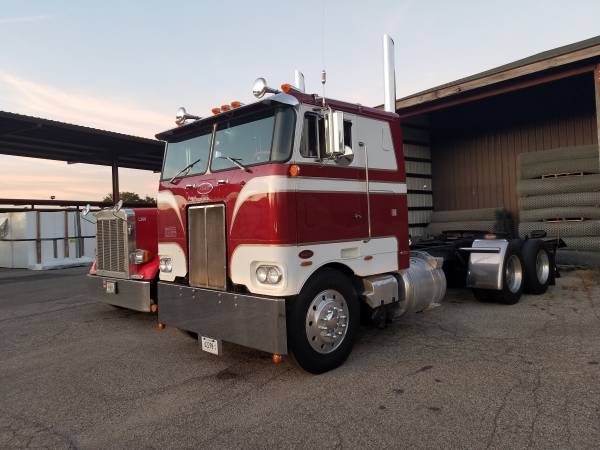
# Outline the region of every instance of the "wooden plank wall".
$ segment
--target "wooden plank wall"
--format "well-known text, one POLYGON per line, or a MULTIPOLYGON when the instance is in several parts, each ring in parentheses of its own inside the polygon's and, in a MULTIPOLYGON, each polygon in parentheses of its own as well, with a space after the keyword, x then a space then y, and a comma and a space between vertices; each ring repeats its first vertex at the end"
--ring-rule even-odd
POLYGON ((430 114, 433 200, 435 210, 450 210, 495 207, 504 207, 518 217, 517 172, 517 154, 521 152, 541 151, 559 147, 592 144, 598 142, 595 108, 593 74, 587 73, 574 77, 439 111, 430 114))

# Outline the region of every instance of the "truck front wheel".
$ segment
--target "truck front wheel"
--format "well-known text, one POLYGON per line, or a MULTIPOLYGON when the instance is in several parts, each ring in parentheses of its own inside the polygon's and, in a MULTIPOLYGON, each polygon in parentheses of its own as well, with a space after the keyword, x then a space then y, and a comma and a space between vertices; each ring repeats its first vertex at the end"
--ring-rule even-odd
POLYGON ((333 269, 326 268, 318 272, 309 279, 298 296, 289 303, 287 318, 288 340, 290 348, 297 362, 304 370, 316 374, 323 373, 338 367, 346 360, 351 351, 360 320, 360 308, 357 296, 349 279, 341 273, 333 269))

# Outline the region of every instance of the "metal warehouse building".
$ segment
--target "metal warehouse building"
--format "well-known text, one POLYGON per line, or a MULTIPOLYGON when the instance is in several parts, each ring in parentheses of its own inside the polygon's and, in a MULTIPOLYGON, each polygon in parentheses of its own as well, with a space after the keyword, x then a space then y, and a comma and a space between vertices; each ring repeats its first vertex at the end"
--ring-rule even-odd
MULTIPOLYGON (((519 154, 562 148, 564 154, 573 148, 573 158, 580 157, 576 148, 594 146, 596 158, 584 173, 568 173, 570 169, 550 171, 555 178, 549 185, 562 175, 586 175, 599 173, 597 151, 600 121, 600 36, 538 54, 506 65, 399 99, 396 103, 397 111, 403 119, 403 133, 408 179, 411 233, 418 236, 430 220, 432 209, 438 211, 489 208, 506 208, 517 222, 521 214, 519 192, 519 154)), ((590 191, 600 191, 600 185, 585 188, 590 191)), ((538 178, 545 179, 543 172, 538 178)), ((550 188, 549 194, 557 193, 550 188)), ((599 207, 591 201, 590 206, 599 207)))

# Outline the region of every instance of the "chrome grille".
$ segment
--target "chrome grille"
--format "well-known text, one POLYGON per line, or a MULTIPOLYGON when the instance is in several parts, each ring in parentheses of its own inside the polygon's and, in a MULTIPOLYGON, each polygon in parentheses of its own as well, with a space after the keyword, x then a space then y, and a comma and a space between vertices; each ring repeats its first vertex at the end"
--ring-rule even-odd
POLYGON ((204 206, 195 206, 188 209, 189 280, 190 286, 205 287, 224 290, 226 286, 226 250, 225 227, 225 209, 223 205, 208 205, 204 206))
POLYGON ((108 214, 102 211, 96 215, 97 223, 97 233, 96 237, 97 249, 96 255, 97 273, 101 275, 120 277, 128 277, 129 270, 127 220, 117 217, 111 212, 108 214))

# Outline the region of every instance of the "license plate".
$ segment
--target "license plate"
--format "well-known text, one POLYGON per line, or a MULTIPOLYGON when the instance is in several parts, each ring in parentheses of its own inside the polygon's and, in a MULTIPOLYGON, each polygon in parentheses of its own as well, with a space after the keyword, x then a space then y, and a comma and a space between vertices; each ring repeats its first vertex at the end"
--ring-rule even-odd
POLYGON ((215 355, 219 355, 220 353, 220 342, 219 340, 206 337, 201 337, 201 344, 202 350, 215 355))
POLYGON ((117 285, 116 282, 112 281, 106 281, 106 293, 109 294, 116 294, 116 289, 117 285))

